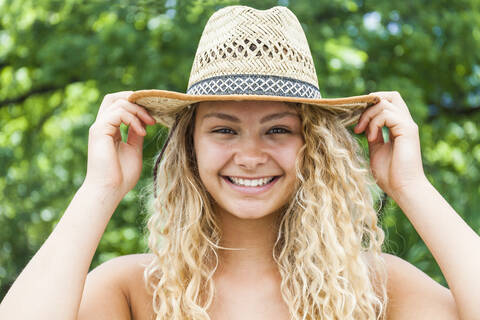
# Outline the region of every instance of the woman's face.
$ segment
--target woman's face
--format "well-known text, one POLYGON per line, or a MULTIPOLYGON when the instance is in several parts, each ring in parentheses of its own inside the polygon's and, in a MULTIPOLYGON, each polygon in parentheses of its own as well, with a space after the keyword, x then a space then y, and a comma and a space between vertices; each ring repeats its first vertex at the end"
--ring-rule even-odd
POLYGON ((200 177, 206 188, 216 202, 215 208, 243 219, 254 219, 263 217, 274 212, 282 207, 292 194, 296 180, 295 171, 295 162, 297 153, 304 143, 301 131, 301 121, 295 109, 282 102, 248 101, 200 102, 196 114, 194 136, 194 145, 200 177))

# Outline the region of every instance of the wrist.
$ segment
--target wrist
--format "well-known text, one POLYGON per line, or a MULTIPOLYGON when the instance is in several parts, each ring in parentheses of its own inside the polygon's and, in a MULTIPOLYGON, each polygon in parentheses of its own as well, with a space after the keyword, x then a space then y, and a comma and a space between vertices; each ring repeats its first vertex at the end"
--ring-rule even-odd
POLYGON ((85 180, 79 189, 78 192, 92 199, 96 199, 107 203, 111 203, 116 206, 120 203, 124 196, 123 192, 122 192, 118 186, 109 185, 98 183, 93 182, 88 180, 85 180))
POLYGON ((402 202, 406 201, 410 201, 422 195, 424 190, 431 188, 432 186, 429 180, 424 176, 410 182, 411 183, 406 184, 392 192, 392 198, 397 204, 401 205, 402 202))

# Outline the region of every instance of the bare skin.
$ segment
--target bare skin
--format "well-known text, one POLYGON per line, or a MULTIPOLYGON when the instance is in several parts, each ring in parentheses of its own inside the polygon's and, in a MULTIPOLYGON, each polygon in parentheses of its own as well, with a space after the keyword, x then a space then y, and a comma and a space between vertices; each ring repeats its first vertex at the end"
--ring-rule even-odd
MULTIPOLYGON (((219 267, 214 277, 217 294, 208 313, 212 319, 288 319, 288 310, 280 294, 280 277, 271 258, 271 253, 275 235, 273 220, 277 206, 260 201, 257 208, 254 203, 248 210, 242 210, 235 206, 235 199, 241 202, 243 198, 228 193, 218 181, 218 173, 228 175, 248 175, 249 170, 262 171, 260 175, 283 174, 289 171, 289 162, 283 162, 288 156, 288 152, 280 158, 273 153, 268 154, 269 148, 264 146, 264 153, 257 151, 262 149, 262 135, 256 137, 251 133, 262 132, 261 127, 255 127, 256 119, 274 111, 281 112, 287 110, 284 106, 269 105, 262 115, 252 116, 255 104, 244 105, 243 113, 237 111, 234 103, 228 106, 211 103, 198 108, 195 137, 197 151, 198 155, 202 147, 211 150, 219 149, 218 154, 213 151, 201 154, 206 157, 199 162, 205 164, 202 177, 210 191, 218 200, 217 210, 222 222, 224 233, 223 246, 247 249, 240 251, 221 250, 219 267), (202 122, 203 115, 220 111, 235 116, 241 120, 240 124, 219 119, 202 122), (227 137, 220 136, 221 141, 202 134, 220 128, 227 128, 234 131, 222 131, 227 137), (242 135, 250 140, 256 140, 257 146, 253 143, 242 145, 242 135), (235 154, 235 148, 240 146, 243 153, 239 156, 235 154), (233 133, 237 136, 233 138, 227 135, 233 133), (227 193, 225 200, 220 197, 227 193), (261 210, 267 206, 270 210, 261 210)), ((388 292, 390 303, 388 311, 388 319, 458 319, 456 306, 451 292, 438 284, 411 264, 395 256, 384 254, 389 277, 388 292), (430 297, 425 299, 418 297, 430 297)), ((142 264, 146 264, 152 257, 148 255, 134 255, 129 258, 130 263, 120 262, 122 266, 130 265, 128 275, 121 277, 122 289, 132 310, 132 319, 150 319, 155 315, 151 306, 152 297, 144 289, 142 276, 143 270, 142 264)), ((276 126, 287 127, 293 131, 298 124, 298 119, 290 118, 283 123, 275 123, 276 126)), ((290 150, 294 154, 298 147, 297 140, 294 136, 290 143, 283 143, 284 149, 290 150)), ((398 196, 397 200, 404 203, 410 195, 406 193, 398 196)))
MULTIPOLYGON (((147 255, 122 256, 108 261, 87 274, 95 250, 107 224, 119 202, 136 183, 141 170, 144 127, 155 122, 144 109, 127 101, 130 92, 122 92, 106 96, 89 136, 89 158, 86 179, 55 229, 44 244, 21 273, 0 305, 0 319, 149 319, 153 318, 152 297, 147 294, 143 282, 143 271, 151 256, 147 255), (130 126, 127 143, 121 142, 119 128, 122 122, 130 126)), ((284 113, 287 109, 283 103, 251 102, 237 108, 239 103, 225 102, 220 108, 241 120, 236 122, 203 123, 205 131, 195 133, 196 148, 217 151, 214 164, 204 152, 199 159, 201 178, 218 203, 217 210, 225 236, 223 245, 247 250, 221 252, 219 269, 214 278, 219 294, 208 311, 212 319, 288 319, 288 312, 279 292, 280 279, 270 256, 274 237, 273 216, 284 200, 279 194, 291 187, 291 158, 299 144, 296 117, 286 116, 269 123, 260 121, 268 112, 284 113), (281 176, 272 194, 249 196, 230 190, 222 175, 257 177, 256 174, 281 176), (277 132, 273 127, 287 127, 289 134, 277 132), (216 131, 217 127, 228 127, 232 130, 216 131)), ((480 239, 437 192, 424 176, 421 162, 418 132, 399 93, 381 92, 382 102, 364 112, 355 131, 368 133, 371 166, 379 185, 397 202, 434 255, 452 290, 442 287, 418 269, 400 258, 384 254, 388 270, 389 319, 477 319, 480 312, 478 302, 480 282, 477 272, 480 267, 480 239), (391 141, 385 143, 378 130, 384 125, 390 129, 391 141)), ((219 105, 207 104, 198 113, 215 110, 219 105)))
MULTIPOLYGON (((147 293, 142 279, 144 267, 153 257, 148 254, 137 254, 115 258, 107 262, 90 273, 86 286, 79 319, 110 319, 106 307, 116 311, 123 308, 127 310, 121 316, 117 315, 116 319, 148 320, 155 319, 152 304, 152 296, 147 293), (122 303, 111 303, 112 288, 106 290, 105 279, 110 279, 113 275, 117 275, 113 289, 122 294, 122 303), (95 300, 108 301, 110 305, 100 304, 95 304, 95 300), (131 308, 131 314, 127 311, 131 308), (99 317, 104 314, 105 318, 99 317)), ((387 264, 389 280, 387 289, 390 302, 388 315, 387 319, 430 319, 441 320, 460 319, 457 314, 454 300, 449 290, 441 286, 411 264, 393 255, 383 254, 387 264), (426 300, 420 297, 429 297, 426 300)), ((227 278, 220 281, 214 280, 220 294, 208 311, 212 320, 223 319, 250 319, 288 319, 288 310, 278 294, 280 279, 274 280, 266 287, 264 282, 242 284, 227 278), (268 307, 269 315, 265 314, 265 307, 268 307), (238 295, 243 290, 246 295, 238 295), (252 298, 262 299, 256 301, 252 298)))

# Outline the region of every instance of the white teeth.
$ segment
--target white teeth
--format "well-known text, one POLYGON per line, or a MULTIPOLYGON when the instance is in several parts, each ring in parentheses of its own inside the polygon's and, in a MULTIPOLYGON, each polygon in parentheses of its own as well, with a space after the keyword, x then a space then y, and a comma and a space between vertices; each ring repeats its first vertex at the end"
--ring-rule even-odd
POLYGON ((237 185, 253 187, 262 186, 267 184, 271 182, 274 178, 274 177, 258 179, 244 179, 232 177, 229 177, 230 181, 237 185))

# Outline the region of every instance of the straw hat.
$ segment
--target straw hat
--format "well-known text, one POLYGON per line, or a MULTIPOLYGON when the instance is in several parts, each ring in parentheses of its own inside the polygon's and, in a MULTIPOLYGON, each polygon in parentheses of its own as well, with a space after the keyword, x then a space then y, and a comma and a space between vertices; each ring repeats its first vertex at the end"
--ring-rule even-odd
POLYGON ((133 92, 129 97, 129 101, 145 107, 158 122, 168 127, 173 127, 176 113, 183 108, 200 101, 252 100, 267 101, 280 101, 304 103, 329 110, 336 113, 343 124, 347 126, 357 122, 363 110, 379 101, 377 97, 369 95, 355 96, 343 98, 322 98, 313 61, 306 37, 300 24, 296 17, 288 8, 279 6, 266 10, 258 10, 244 6, 230 6, 219 10, 212 15, 206 24, 197 49, 190 75, 187 92, 183 93, 163 90, 141 90, 133 92))

